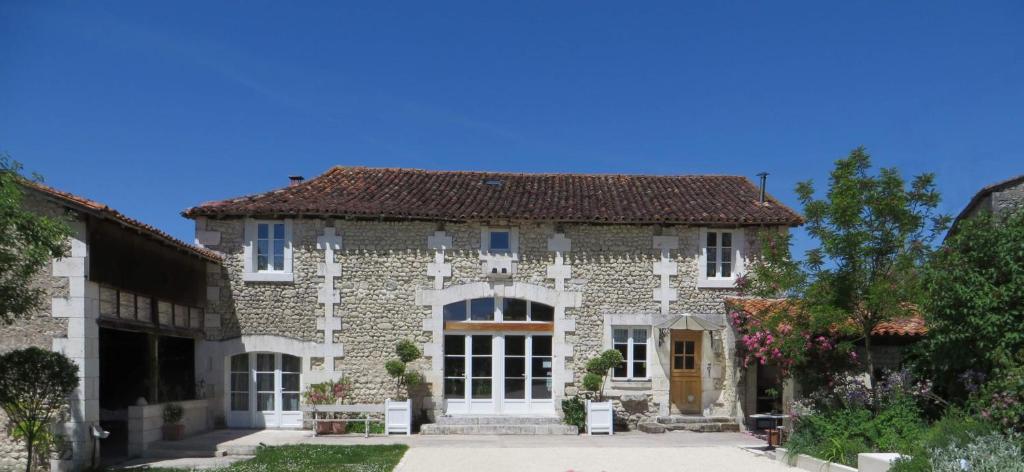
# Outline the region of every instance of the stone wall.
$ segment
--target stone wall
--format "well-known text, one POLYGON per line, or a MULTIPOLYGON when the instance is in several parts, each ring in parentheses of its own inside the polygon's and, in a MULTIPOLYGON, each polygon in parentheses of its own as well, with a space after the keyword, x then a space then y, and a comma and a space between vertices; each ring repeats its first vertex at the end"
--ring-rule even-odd
MULTIPOLYGON (((0 353, 31 347, 36 347, 48 350, 52 349, 54 338, 66 337, 68 323, 67 319, 56 318, 51 315, 51 297, 69 297, 69 279, 65 277, 54 277, 52 265, 48 264, 32 279, 32 286, 44 289, 41 305, 27 317, 19 319, 11 325, 0 328, 0 353)), ((6 430, 7 417, 0 409, 0 470, 23 470, 26 456, 22 444, 11 440, 6 430)), ((25 208, 36 213, 54 217, 63 217, 65 213, 63 207, 50 202, 31 192, 25 192, 23 203, 25 208)), ((48 470, 49 463, 41 463, 40 470, 48 470)))
POLYGON ((998 214, 1007 215, 1019 211, 1024 210, 1024 182, 1021 182, 1016 185, 992 193, 991 198, 991 203, 993 212, 998 214))
MULTIPOLYGON (((427 244, 436 231, 451 239, 451 246, 443 250, 443 262, 450 267, 450 275, 443 276, 443 288, 488 282, 481 270, 481 224, 300 219, 292 220, 293 282, 243 282, 244 219, 197 219, 199 238, 209 248, 226 254, 223 273, 210 276, 211 300, 208 312, 220 327, 207 331, 211 341, 261 335, 279 336, 307 342, 322 342, 324 307, 320 291, 325 282, 323 241, 326 229, 339 236, 340 249, 334 252, 341 271, 334 281, 336 296, 334 316, 340 319, 340 328, 331 338, 344 349, 334 369, 353 380, 355 402, 379 402, 394 392, 382 364, 393 356, 396 341, 413 339, 428 353, 439 352, 439 340, 428 327, 433 307, 417 303, 417 293, 435 289, 435 275, 428 275, 428 268, 439 254, 427 244)), ((662 315, 661 304, 652 294, 662 281, 652 268, 662 255, 651 242, 656 235, 678 238, 678 249, 671 250, 670 259, 678 264, 678 275, 670 276, 670 287, 678 297, 669 303, 669 314, 701 314, 725 327, 723 297, 737 294, 731 289, 697 289, 699 229, 694 227, 670 227, 566 224, 556 228, 572 245, 564 255, 564 265, 571 267, 571 275, 565 282, 563 291, 579 295, 580 305, 565 307, 565 318, 574 321, 564 340, 571 348, 564 360, 573 378, 561 378, 555 388, 557 398, 582 375, 586 360, 609 346, 605 326, 610 315, 647 317, 662 315)), ((512 224, 518 233, 518 258, 512 282, 556 291, 558 283, 548 275, 556 256, 550 241, 557 231, 553 224, 512 224)), ((736 339, 730 328, 725 328, 717 351, 705 350, 705 358, 716 363, 717 377, 706 380, 705 402, 719 414, 731 414, 738 398, 735 387, 738 377, 733 346, 736 339)), ((662 396, 643 403, 652 413, 667 406, 667 385, 663 380, 661 392, 643 391, 629 394, 662 396)), ((746 229, 746 253, 756 250, 756 230, 746 229)), ((426 371, 437 365, 425 358, 417 367, 426 371)), ((313 371, 324 368, 316 358, 306 364, 313 371)), ((433 386, 433 397, 440 399, 440 385, 433 386)), ((659 343, 656 332, 651 343, 659 343)))

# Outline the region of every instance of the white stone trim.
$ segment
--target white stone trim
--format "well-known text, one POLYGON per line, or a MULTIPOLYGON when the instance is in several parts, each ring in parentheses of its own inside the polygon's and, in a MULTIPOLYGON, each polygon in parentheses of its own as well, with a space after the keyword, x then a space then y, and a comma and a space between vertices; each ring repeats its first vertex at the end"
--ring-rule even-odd
POLYGON ((744 256, 745 240, 743 228, 711 228, 703 227, 698 230, 698 267, 697 288, 734 288, 736 280, 745 270, 744 256), (730 277, 724 278, 710 278, 706 276, 707 250, 707 235, 709 231, 721 233, 727 232, 732 234, 732 272, 730 277))
POLYGON ((572 273, 570 265, 564 265, 564 255, 571 250, 571 240, 562 233, 556 233, 547 240, 547 247, 548 251, 554 252, 554 263, 547 268, 547 278, 554 279, 555 283, 555 289, 558 291, 564 291, 565 281, 570 278, 572 273))
POLYGON ((246 219, 244 225, 243 264, 242 280, 248 282, 293 282, 294 278, 293 271, 293 219, 275 220, 266 220, 246 219), (257 233, 257 224, 266 224, 283 223, 285 227, 284 271, 258 271, 254 270, 256 257, 255 244, 257 233))
POLYGON ((660 251, 660 260, 653 263, 653 274, 660 277, 660 286, 653 290, 653 298, 660 303, 660 310, 661 314, 665 315, 669 314, 670 302, 678 300, 678 295, 677 290, 672 287, 670 283, 670 277, 678 274, 678 262, 671 260, 671 251, 679 249, 679 238, 676 236, 653 236, 653 248, 660 251))
POLYGON ((444 278, 452 276, 452 265, 445 263, 445 250, 453 248, 453 238, 442 231, 435 231, 432 235, 427 238, 427 242, 428 248, 435 251, 434 258, 434 262, 427 265, 427 275, 434 278, 434 289, 442 289, 444 286, 444 278))
POLYGON ((336 229, 332 227, 325 227, 323 235, 317 238, 317 249, 324 251, 324 263, 319 265, 317 274, 324 277, 324 282, 319 286, 318 297, 318 302, 324 304, 324 317, 316 319, 317 329, 323 331, 323 353, 326 371, 334 372, 334 357, 341 357, 341 346, 334 343, 334 332, 342 329, 342 319, 334 317, 336 305, 341 302, 340 291, 335 288, 335 278, 341 277, 342 271, 341 264, 335 260, 335 251, 341 251, 343 240, 341 235, 336 234, 336 229))
POLYGON ((93 443, 88 433, 89 425, 99 422, 99 329, 96 321, 99 316, 99 285, 88 280, 88 265, 87 227, 85 222, 77 221, 71 223, 72 235, 69 239, 70 249, 68 257, 52 260, 52 275, 56 277, 67 277, 69 285, 69 297, 52 297, 51 304, 53 317, 67 319, 67 337, 52 339, 52 350, 63 354, 71 359, 79 368, 78 372, 79 386, 69 395, 70 419, 59 427, 72 449, 72 464, 85 464, 91 457, 93 443))

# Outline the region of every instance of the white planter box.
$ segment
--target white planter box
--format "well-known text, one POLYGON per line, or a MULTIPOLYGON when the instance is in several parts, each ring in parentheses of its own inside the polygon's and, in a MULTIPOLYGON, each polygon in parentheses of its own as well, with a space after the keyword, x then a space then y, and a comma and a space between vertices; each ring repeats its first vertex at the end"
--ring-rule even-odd
POLYGON ((614 424, 613 420, 614 416, 614 409, 611 401, 600 402, 595 402, 588 400, 586 402, 586 420, 587 434, 591 435, 595 433, 606 433, 610 435, 614 434, 614 424))
POLYGON ((385 420, 384 431, 385 435, 393 433, 403 433, 407 435, 411 435, 411 400, 396 401, 385 399, 385 420))
POLYGON ((803 454, 789 456, 787 450, 783 448, 777 448, 774 452, 776 460, 796 468, 812 472, 887 472, 891 467, 892 462, 899 458, 901 454, 887 453, 863 453, 858 455, 858 469, 839 464, 828 462, 803 454))

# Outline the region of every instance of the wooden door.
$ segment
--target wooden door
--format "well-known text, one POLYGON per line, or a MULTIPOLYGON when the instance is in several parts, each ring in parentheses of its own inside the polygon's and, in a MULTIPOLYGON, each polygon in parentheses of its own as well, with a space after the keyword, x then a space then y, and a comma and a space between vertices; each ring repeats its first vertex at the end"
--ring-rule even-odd
POLYGON ((672 330, 670 397, 673 409, 685 414, 699 414, 702 410, 701 359, 702 331, 686 330, 672 330))

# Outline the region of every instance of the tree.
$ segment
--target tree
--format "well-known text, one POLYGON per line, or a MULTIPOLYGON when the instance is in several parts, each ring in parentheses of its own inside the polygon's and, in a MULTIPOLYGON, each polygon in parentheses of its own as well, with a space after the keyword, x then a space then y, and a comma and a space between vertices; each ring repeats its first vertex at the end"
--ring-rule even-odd
POLYGON ((78 367, 64 355, 34 347, 30 347, 0 355, 0 406, 7 414, 9 421, 8 431, 12 438, 24 442, 27 455, 26 471, 32 471, 33 454, 49 444, 51 439, 50 427, 54 417, 67 402, 67 397, 78 385, 78 367))
MULTIPOLYGON (((23 166, 0 153, 0 325, 9 325, 19 318, 27 316, 40 307, 46 295, 45 289, 34 284, 35 277, 55 258, 64 257, 68 250, 67 239, 72 233, 64 220, 33 213, 23 207, 23 183, 28 180, 20 174, 23 166)), ((32 179, 37 182, 40 177, 36 176, 32 179)))
POLYGON ((585 390, 594 392, 600 401, 603 397, 604 385, 609 371, 620 364, 624 361, 622 354, 618 350, 610 349, 603 352, 599 355, 589 360, 586 365, 586 373, 582 379, 582 383, 585 390))
MULTIPOLYGON (((909 185, 895 168, 881 168, 876 175, 871 174, 871 158, 862 146, 834 164, 825 198, 817 199, 812 181, 798 183, 796 190, 806 218, 806 231, 818 245, 806 252, 806 259, 801 263, 789 257, 789 239, 783 235, 766 235, 766 251, 754 261, 747 285, 754 293, 784 295, 799 299, 798 307, 804 315, 816 320, 813 325, 842 326, 848 322, 865 346, 864 366, 871 379, 872 389, 877 383, 870 333, 880 322, 909 315, 923 302, 921 268, 933 250, 933 242, 947 229, 949 217, 935 212, 941 197, 935 187, 933 174, 927 173, 914 177, 909 185)), ((793 333, 801 337, 807 333, 793 333)))
POLYGON ((407 340, 403 340, 396 344, 396 353, 399 358, 390 360, 385 363, 385 370, 396 381, 396 394, 400 398, 409 394, 412 389, 423 383, 423 376, 418 372, 409 370, 408 365, 421 357, 421 352, 412 341, 407 340))
POLYGON ((924 311, 929 329, 928 336, 918 347, 919 369, 935 382, 936 390, 951 401, 964 401, 983 381, 994 378, 993 370, 999 367, 1012 370, 1015 356, 1024 353, 1024 239, 1024 211, 1019 211, 1003 220, 987 213, 959 222, 955 232, 949 236, 940 250, 935 253, 924 271, 924 286, 928 296, 924 311))

